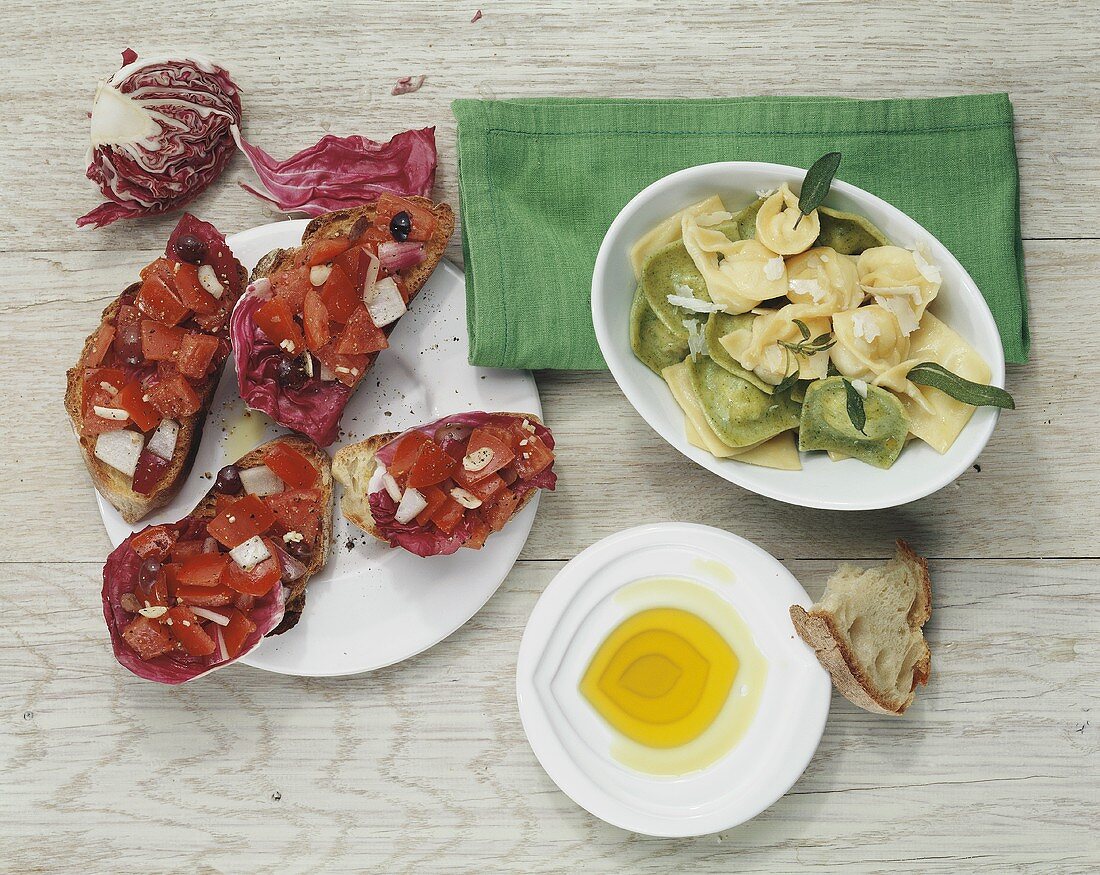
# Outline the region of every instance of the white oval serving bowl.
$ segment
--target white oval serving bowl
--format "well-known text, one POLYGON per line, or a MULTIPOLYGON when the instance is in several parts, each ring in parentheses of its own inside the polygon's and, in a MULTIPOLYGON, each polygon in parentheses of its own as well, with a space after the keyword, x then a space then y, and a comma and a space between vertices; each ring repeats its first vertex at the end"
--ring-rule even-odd
MULTIPOLYGON (((732 213, 756 199, 758 191, 778 188, 785 181, 797 192, 806 171, 783 165, 754 162, 720 162, 688 168, 658 180, 636 195, 615 218, 601 243, 592 280, 592 310, 595 332, 603 355, 617 383, 643 419, 680 453, 729 481, 764 496, 799 506, 841 510, 862 510, 892 507, 925 497, 955 480, 973 464, 991 435, 998 418, 997 408, 980 407, 947 453, 942 456, 922 441, 910 442, 892 468, 884 471, 853 459, 833 462, 824 453, 802 454, 803 471, 780 471, 715 457, 685 441, 683 414, 664 382, 633 355, 629 339, 629 312, 637 283, 628 257, 633 243, 660 222, 689 205, 717 193, 732 213)), ((1004 386, 1004 355, 995 321, 976 284, 951 253, 923 227, 884 200, 838 179, 833 184, 825 205, 864 216, 880 228, 894 244, 907 247, 924 240, 943 276, 942 288, 929 310, 965 338, 990 365, 992 385, 1004 386)))
POLYGON ((614 534, 588 547, 563 567, 542 594, 531 615, 522 640, 517 663, 517 697, 523 726, 535 755, 551 779, 579 806, 617 827, 648 835, 674 837, 701 835, 730 828, 759 814, 787 792, 808 765, 819 743, 828 714, 832 684, 810 648, 798 638, 788 615, 789 606, 796 603, 808 608, 812 600, 784 566, 755 544, 716 528, 683 522, 645 525, 614 534), (580 680, 595 651, 616 625, 646 606, 617 598, 639 580, 669 576, 688 578, 730 604, 748 626, 755 644, 768 662, 767 678, 756 714, 736 746, 705 768, 680 776, 657 776, 638 772, 616 761, 611 752, 617 734, 598 716, 579 690, 580 680))

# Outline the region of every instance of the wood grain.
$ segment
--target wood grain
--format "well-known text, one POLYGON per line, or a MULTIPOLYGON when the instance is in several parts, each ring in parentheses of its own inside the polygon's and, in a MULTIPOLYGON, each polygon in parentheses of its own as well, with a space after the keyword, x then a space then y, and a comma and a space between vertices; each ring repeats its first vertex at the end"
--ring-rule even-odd
MULTIPOLYGON (((1100 489, 1099 365, 1092 351, 1100 288, 1100 5, 1094 0, 873 4, 839 0, 694 0, 648 8, 631 0, 444 0, 432 3, 177 0, 169 5, 130 0, 8 0, 0 42, 5 114, 0 127, 0 381, 0 520, 8 531, 0 543, 0 871, 567 872, 1003 871, 1090 872, 1100 868, 1097 722, 1100 552, 1090 504, 1100 489), (823 94, 872 98, 1008 91, 1015 103, 1034 358, 1008 375, 1021 409, 1004 416, 977 469, 935 496, 889 512, 846 514, 801 510, 758 498, 692 466, 650 431, 603 372, 536 375, 563 457, 561 489, 544 501, 524 557, 486 609, 448 641, 403 665, 358 678, 303 681, 236 667, 177 691, 139 682, 117 667, 105 642, 98 602, 100 568, 108 544, 61 407, 63 375, 100 310, 161 247, 174 217, 78 232, 73 221, 99 202, 81 176, 91 95, 128 45, 145 55, 183 46, 225 62, 244 89, 246 134, 280 158, 331 132, 384 138, 401 129, 435 124, 441 154, 437 195, 457 204, 454 122, 448 106, 453 98, 548 95, 652 97, 823 94), (555 789, 526 744, 514 701, 514 667, 522 628, 540 592, 567 559, 599 537, 633 524, 666 519, 706 522, 740 533, 782 558, 815 595, 839 557, 885 557, 899 533, 934 558, 933 681, 903 720, 876 718, 837 699, 820 749, 803 778, 779 803, 742 828, 692 841, 647 840, 596 821, 555 789), (414 95, 391 96, 396 78, 421 72, 429 78, 414 95)), ((270 220, 263 208, 232 183, 249 173, 240 156, 192 209, 230 232, 270 220)))

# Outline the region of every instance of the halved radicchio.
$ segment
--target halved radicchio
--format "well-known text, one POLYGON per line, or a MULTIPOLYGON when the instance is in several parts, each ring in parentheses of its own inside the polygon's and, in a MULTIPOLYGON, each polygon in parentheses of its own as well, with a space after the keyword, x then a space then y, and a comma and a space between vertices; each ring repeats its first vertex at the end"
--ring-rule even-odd
POLYGON ((264 277, 249 286, 232 314, 230 329, 240 394, 249 407, 263 412, 282 425, 306 435, 321 447, 329 446, 339 436, 339 420, 354 390, 337 381, 323 381, 316 376, 308 378, 300 388, 281 386, 275 376, 283 350, 267 338, 255 321, 255 312, 272 297, 270 282, 264 277))
MULTIPOLYGON (((135 590, 143 560, 130 546, 136 532, 125 540, 109 555, 103 570, 102 606, 117 661, 134 674, 144 679, 170 685, 182 684, 229 665, 256 648, 264 636, 278 626, 283 617, 285 605, 283 586, 277 583, 268 594, 256 600, 249 616, 257 627, 246 639, 238 656, 232 659, 222 660, 217 650, 208 657, 196 657, 182 652, 166 654, 149 660, 142 659, 124 640, 122 633, 134 617, 121 607, 122 596, 135 590)), ((200 538, 205 534, 204 522, 188 517, 172 525, 183 539, 200 538)))
POLYGON ((221 172, 234 150, 230 127, 241 123, 241 106, 238 89, 225 69, 202 57, 156 57, 141 61, 129 48, 123 54, 123 66, 96 90, 91 117, 91 144, 87 158, 87 177, 94 182, 108 201, 77 220, 77 225, 102 227, 120 219, 157 214, 184 205, 204 190, 221 172))
MULTIPOLYGON (((431 524, 421 526, 414 521, 404 524, 398 523, 395 517, 397 505, 386 489, 368 494, 372 517, 379 532, 393 546, 399 546, 421 557, 452 554, 462 547, 471 536, 472 528, 468 520, 464 519, 449 536, 431 524)), ((391 464, 401 439, 412 432, 418 431, 434 438, 442 426, 447 425, 471 430, 495 421, 514 421, 517 417, 512 415, 476 411, 450 415, 429 423, 407 430, 377 451, 376 459, 388 468, 391 464)), ((556 478, 552 464, 533 477, 515 481, 510 488, 522 498, 535 489, 555 490, 556 478)), ((551 432, 539 421, 530 419, 536 435, 552 450, 555 444, 551 432)))

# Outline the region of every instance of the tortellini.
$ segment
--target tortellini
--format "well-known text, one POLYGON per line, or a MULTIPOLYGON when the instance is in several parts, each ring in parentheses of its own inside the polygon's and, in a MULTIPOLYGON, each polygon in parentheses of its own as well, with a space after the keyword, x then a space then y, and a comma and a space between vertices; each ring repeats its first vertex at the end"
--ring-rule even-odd
POLYGON ((636 279, 641 279, 643 267, 650 256, 670 243, 680 239, 681 234, 682 220, 685 215, 700 216, 725 210, 724 205, 720 198, 716 195, 688 207, 665 220, 648 232, 634 244, 629 255, 636 279))
POLYGON ((829 352, 832 361, 839 373, 852 379, 871 380, 898 364, 908 357, 910 350, 910 340, 903 332, 893 313, 876 303, 867 306, 834 314, 832 320, 833 332, 836 343, 829 352))
POLYGON ((756 217, 756 239, 774 252, 784 255, 794 255, 809 249, 820 234, 820 218, 816 209, 803 217, 798 206, 798 198, 792 193, 787 185, 783 184, 781 188, 769 197, 761 206, 756 217))
POLYGON ((856 309, 863 301, 866 293, 860 288, 855 260, 828 247, 817 247, 787 259, 786 264, 789 288, 786 295, 793 303, 811 305, 823 315, 831 315, 839 311, 856 309))
POLYGON ((801 321, 809 331, 811 340, 829 332, 829 319, 818 315, 806 305, 791 304, 778 311, 762 313, 755 318, 750 328, 736 330, 721 338, 721 343, 726 352, 744 368, 752 372, 762 381, 773 386, 779 384, 787 376, 798 369, 800 379, 814 380, 826 377, 829 358, 828 352, 824 351, 810 355, 794 352, 781 343, 797 344, 805 339, 795 320, 801 321))
POLYGON ((787 272, 782 258, 755 240, 731 241, 721 230, 699 226, 695 216, 685 215, 682 221, 683 244, 705 281, 710 300, 723 305, 726 312, 734 314, 746 313, 765 300, 784 295, 787 290, 787 272))
POLYGON ((941 282, 939 271, 917 252, 895 246, 882 246, 865 250, 858 258, 857 266, 861 287, 881 305, 892 312, 898 320, 902 332, 907 336, 916 331, 928 305, 938 294, 941 282))

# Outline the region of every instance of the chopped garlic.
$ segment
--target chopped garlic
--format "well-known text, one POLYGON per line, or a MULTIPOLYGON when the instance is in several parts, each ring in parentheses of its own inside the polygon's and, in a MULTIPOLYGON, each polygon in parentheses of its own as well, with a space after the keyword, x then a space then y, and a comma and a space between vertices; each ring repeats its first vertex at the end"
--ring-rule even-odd
POLYGON ((283 539, 284 543, 301 543, 304 539, 303 533, 291 530, 283 535, 283 539))
POLYGON ((142 608, 138 611, 141 615, 151 619, 156 619, 161 617, 169 610, 164 606, 151 606, 147 603, 146 607, 142 608))

